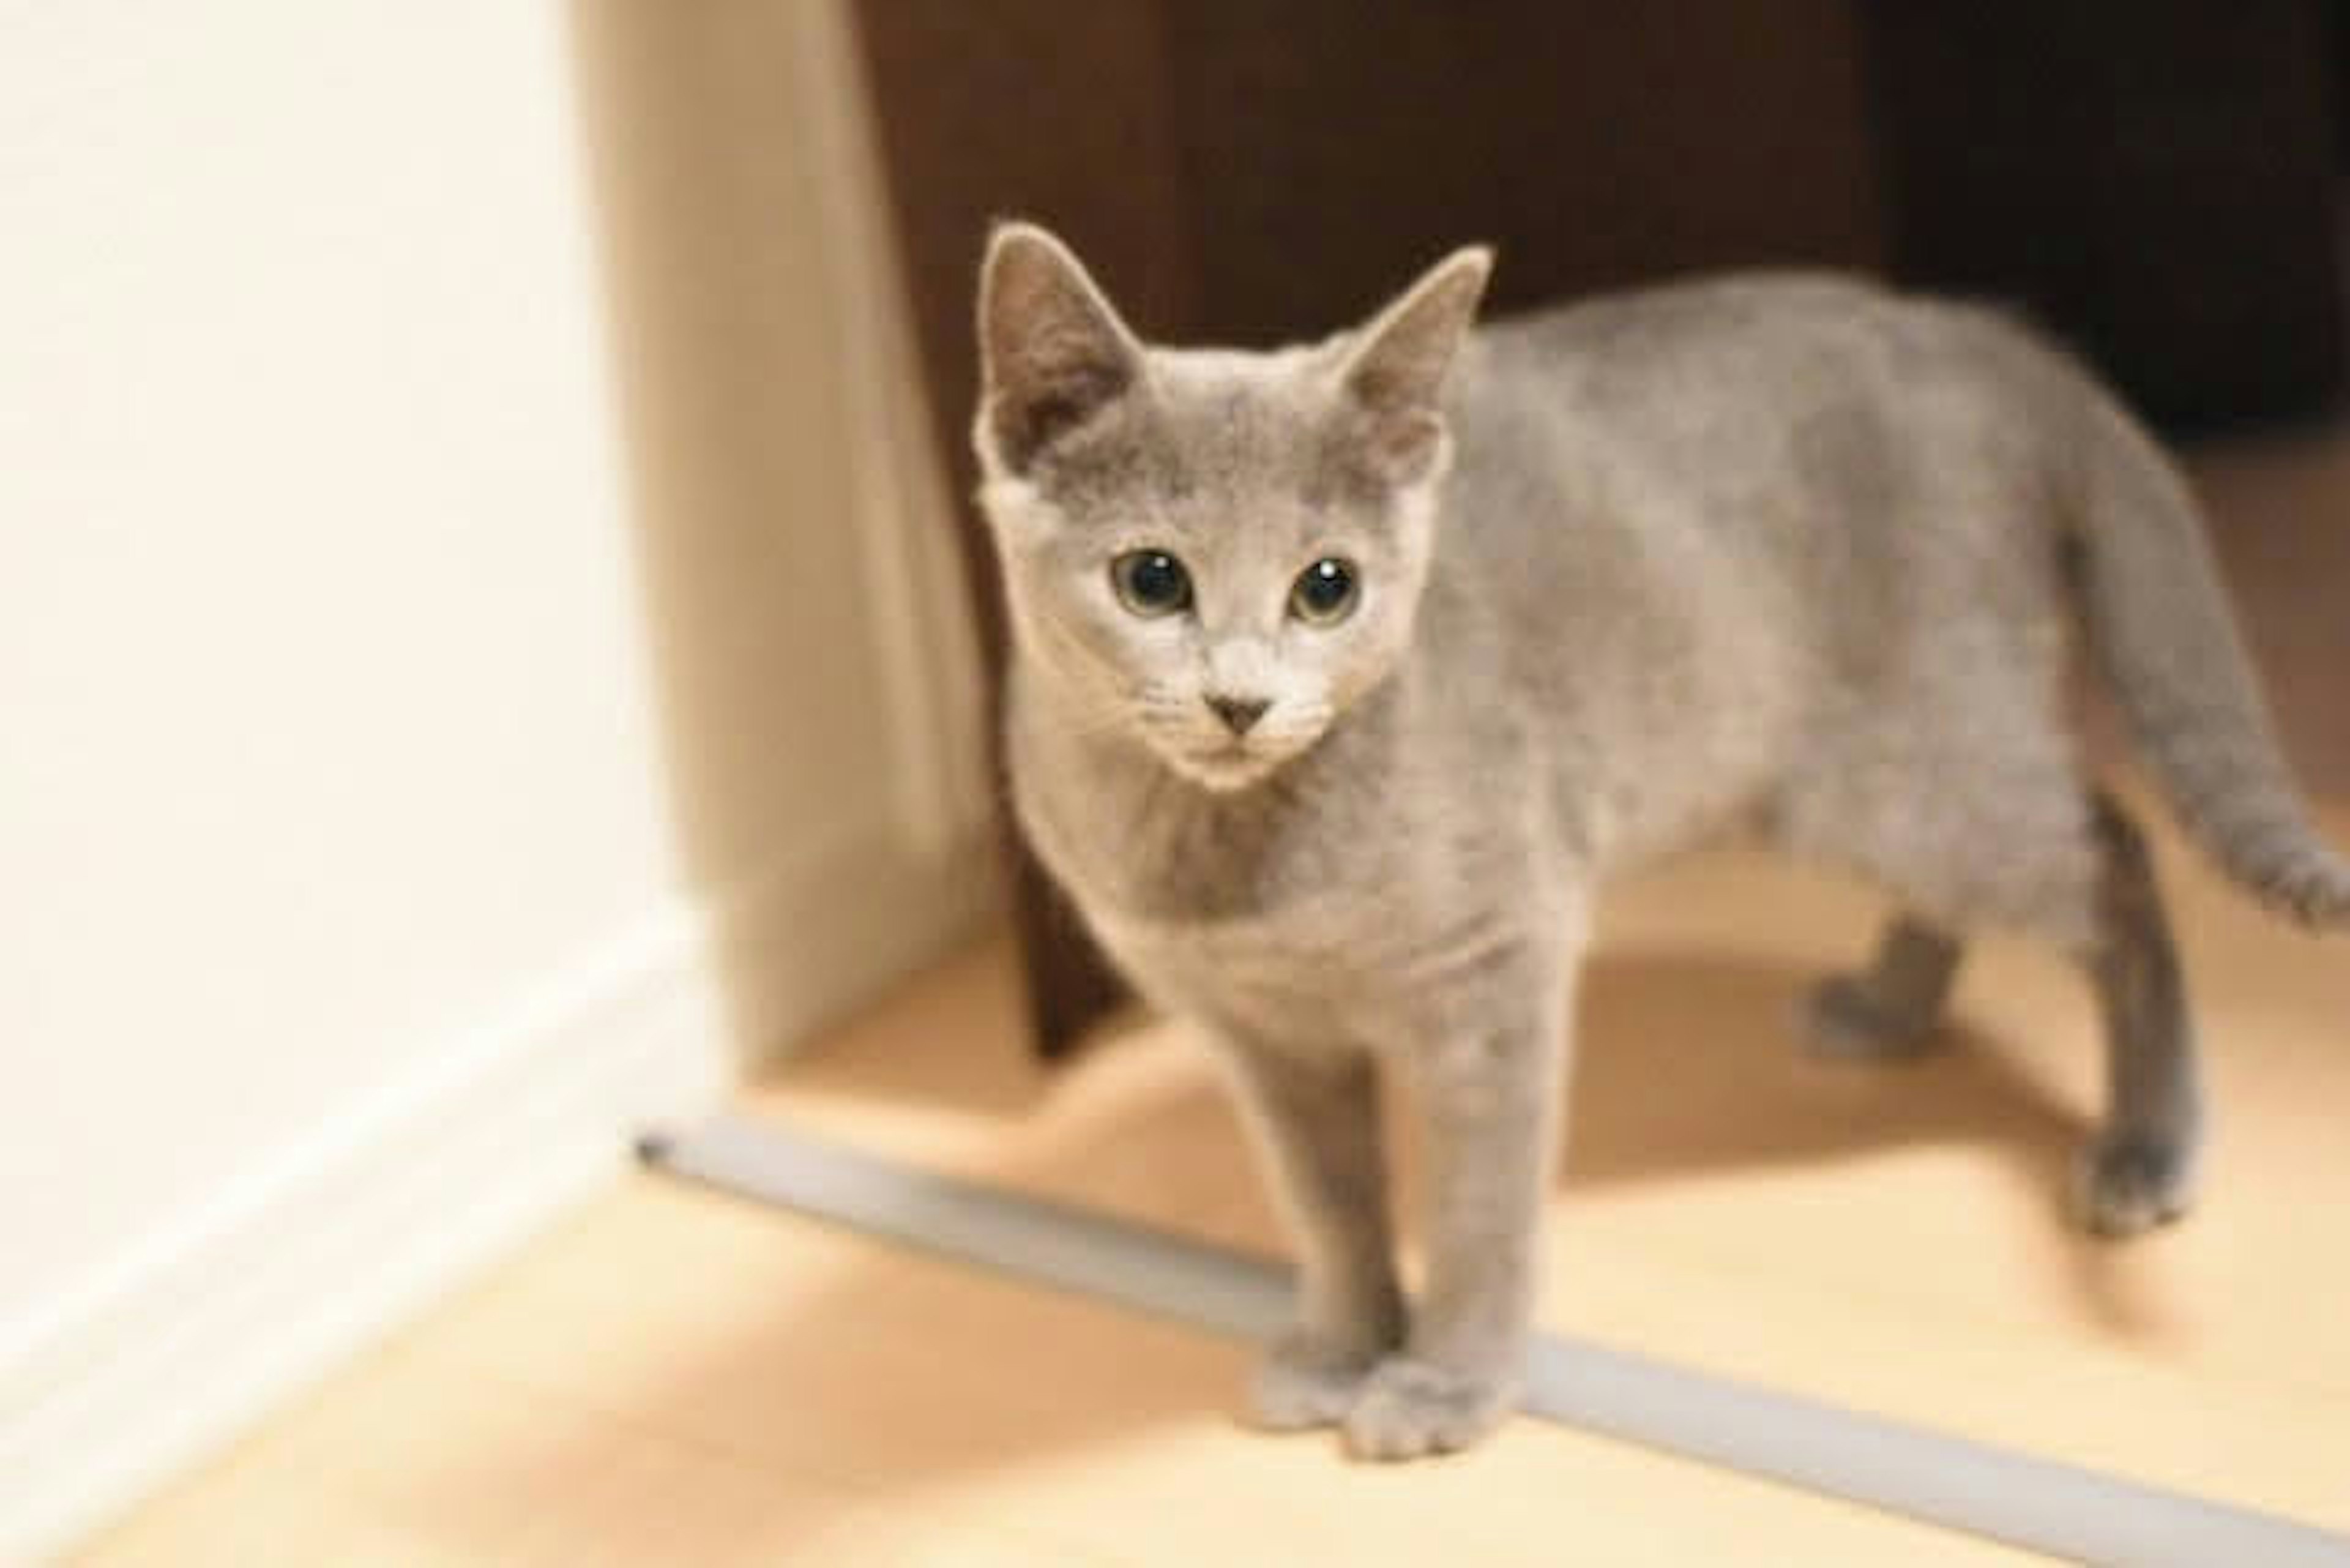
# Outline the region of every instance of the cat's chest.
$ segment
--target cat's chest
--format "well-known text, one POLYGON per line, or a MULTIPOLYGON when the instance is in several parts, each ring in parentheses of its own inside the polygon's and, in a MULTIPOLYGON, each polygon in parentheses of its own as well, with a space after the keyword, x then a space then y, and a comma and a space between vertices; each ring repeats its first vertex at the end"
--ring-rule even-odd
POLYGON ((1095 922, 1156 930, 1214 927, 1249 929, 1261 940, 1312 940, 1338 912, 1362 902, 1398 874, 1396 845, 1410 842, 1398 812, 1371 791, 1334 790, 1298 784, 1272 784, 1242 798, 1216 796, 1163 773, 1155 775, 1023 765, 1015 752, 1015 785, 1025 826, 1052 869, 1095 922))
POLYGON ((1215 798, 1180 784, 1056 767, 1014 746, 1014 791, 1033 843, 1113 957, 1156 1002, 1229 1028, 1273 1034, 1326 1033, 1367 1038, 1397 1025, 1408 1000, 1503 940, 1511 926, 1508 877, 1469 874, 1474 863, 1492 864, 1494 845, 1458 846, 1425 809, 1428 794, 1353 773, 1336 789, 1305 773, 1254 798, 1215 798))
POLYGON ((1378 967, 1359 941, 1347 940, 1348 906, 1332 901, 1321 919, 1304 910, 1212 920, 1159 919, 1107 907, 1090 912, 1096 932, 1122 969, 1159 1005, 1230 1030, 1279 1038, 1362 1033, 1358 1011, 1378 1012, 1371 994, 1380 988, 1378 967))
POLYGON ((1343 879, 1262 910, 1210 917, 1155 913, 1109 901, 1087 906, 1087 919, 1111 955, 1153 1002, 1229 1033, 1290 1046, 1339 1044, 1384 1051, 1407 1044, 1444 1016, 1460 991, 1524 940, 1537 907, 1502 884, 1476 888, 1453 881, 1408 877, 1378 888, 1343 879))

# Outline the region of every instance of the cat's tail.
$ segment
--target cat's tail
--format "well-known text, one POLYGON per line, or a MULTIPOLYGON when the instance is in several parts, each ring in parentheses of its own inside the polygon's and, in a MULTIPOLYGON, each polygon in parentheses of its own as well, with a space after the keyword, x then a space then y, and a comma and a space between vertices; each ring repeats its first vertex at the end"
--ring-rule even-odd
POLYGON ((2087 410, 2095 427, 2080 452, 2085 493, 2069 556, 2092 649, 2139 749, 2189 832, 2230 877, 2271 908, 2312 927, 2350 925, 2350 865, 2318 835, 2291 779, 2185 481, 2147 435, 2100 396, 2087 410))

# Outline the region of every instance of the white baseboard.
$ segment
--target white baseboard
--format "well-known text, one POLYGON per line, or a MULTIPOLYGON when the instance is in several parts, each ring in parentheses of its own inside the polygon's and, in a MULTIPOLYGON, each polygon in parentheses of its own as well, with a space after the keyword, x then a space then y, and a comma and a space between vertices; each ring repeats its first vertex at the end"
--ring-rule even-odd
POLYGON ((194 1197, 178 1220, 122 1251, 109 1269, 0 1330, 0 1563, 57 1550, 229 1441, 277 1404, 450 1291, 621 1169, 633 1133, 647 1123, 697 1116, 716 1105, 748 1057, 771 1053, 925 959, 963 931, 993 898, 984 856, 958 852, 962 865, 922 864, 885 833, 856 832, 762 878, 713 911, 681 906, 664 912, 481 1022, 413 1053, 418 1069, 258 1158, 237 1180, 194 1197))

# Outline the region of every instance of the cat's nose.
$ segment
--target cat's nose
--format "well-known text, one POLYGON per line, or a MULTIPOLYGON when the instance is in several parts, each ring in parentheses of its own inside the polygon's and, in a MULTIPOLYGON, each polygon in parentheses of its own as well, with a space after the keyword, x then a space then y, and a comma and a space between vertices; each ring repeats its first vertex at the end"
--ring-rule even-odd
POLYGON ((1235 736, 1244 735, 1270 708, 1270 701, 1260 698, 1243 698, 1219 693, 1204 694, 1204 702, 1235 736))

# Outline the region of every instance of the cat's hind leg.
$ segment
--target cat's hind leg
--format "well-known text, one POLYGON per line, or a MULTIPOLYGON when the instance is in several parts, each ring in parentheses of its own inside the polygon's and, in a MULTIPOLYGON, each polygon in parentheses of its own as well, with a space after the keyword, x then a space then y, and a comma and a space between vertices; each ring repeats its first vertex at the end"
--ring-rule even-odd
MULTIPOLYGON (((1956 912, 1958 919, 2032 932, 2054 940, 2074 961, 2095 988, 2104 1038, 2106 1101, 2102 1126, 2078 1160, 2072 1195, 2078 1218, 2087 1229, 2108 1237, 2133 1234, 2181 1215, 2191 1199, 2202 1133, 2202 1103, 2195 1044, 2181 972, 2147 846, 2139 830, 2113 798, 2068 779, 2037 791, 2012 790, 1997 822, 1979 818, 1972 832, 1921 835, 1923 843, 1971 846, 1968 855, 1933 854, 1885 878, 1926 906, 1956 912)), ((1911 1000, 1923 996, 1940 966, 1936 943, 1896 943, 1911 1000)))
POLYGON ((1805 997, 1802 1020, 1808 1045, 1816 1055, 1848 1060, 1904 1058, 1919 1054, 1932 1044, 1963 950, 1959 937, 1918 914, 1904 912, 1888 922, 1873 957, 1865 969, 1823 980, 1805 997))
POLYGON ((2143 836, 2116 803, 2101 794, 2092 804, 2102 868, 2096 900, 2095 935, 2080 959, 2096 991, 2106 1034, 2106 1117, 2098 1135, 2083 1155, 2075 1180, 2075 1204, 2084 1225, 2108 1237, 2132 1234, 2179 1217, 2191 1202, 2203 1128, 2202 1099, 2195 1039, 2178 958, 2143 836))
MULTIPOLYGON (((1930 737, 1911 737, 1910 787, 1855 793, 1835 787, 1852 770, 1821 771, 1825 786, 1801 799, 1791 844, 1867 875, 1943 931, 2001 928, 2049 940, 2072 959, 2094 986, 2104 1034, 2106 1103, 2101 1127, 2082 1156, 2072 1189, 2080 1222, 2103 1236, 2130 1235, 2183 1214, 2191 1199, 2204 1122, 2199 1068, 2180 969, 2144 837, 2117 803, 2082 780, 2066 740, 2053 726, 2044 733, 2015 729, 1991 760, 1929 749, 1930 737)), ((1941 941, 1914 938, 1897 926, 1877 967, 1825 1005, 1871 1032, 1918 1022, 1938 982, 1947 983, 1941 941)))

